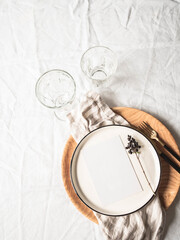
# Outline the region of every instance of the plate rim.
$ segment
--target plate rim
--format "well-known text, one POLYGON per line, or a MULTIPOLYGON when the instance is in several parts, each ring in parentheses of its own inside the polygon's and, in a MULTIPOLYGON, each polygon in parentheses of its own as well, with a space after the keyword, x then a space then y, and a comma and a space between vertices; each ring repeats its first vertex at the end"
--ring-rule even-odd
POLYGON ((158 152, 153 144, 147 137, 144 133, 140 132, 137 128, 133 126, 129 126, 118 124, 108 124, 110 125, 101 126, 91 131, 84 136, 78 143, 75 149, 71 158, 70 169, 70 175, 71 183, 76 194, 82 203, 84 204, 93 211, 99 214, 112 217, 117 217, 129 215, 138 211, 150 203, 157 194, 158 189, 160 184, 162 169, 160 158, 158 152), (107 127, 117 127, 123 127, 132 129, 138 132, 146 138, 151 145, 155 151, 157 155, 159 163, 160 170, 160 174, 158 182, 156 189, 152 195, 152 197, 143 205, 139 208, 135 210, 128 213, 122 214, 109 214, 101 212, 88 205, 81 197, 78 192, 75 186, 72 175, 72 167, 74 156, 79 146, 84 139, 94 132, 100 129, 107 127))

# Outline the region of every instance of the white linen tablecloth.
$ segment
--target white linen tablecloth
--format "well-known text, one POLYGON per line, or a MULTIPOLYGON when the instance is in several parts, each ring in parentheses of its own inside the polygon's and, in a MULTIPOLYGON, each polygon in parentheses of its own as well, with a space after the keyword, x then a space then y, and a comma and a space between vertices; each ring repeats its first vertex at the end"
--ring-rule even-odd
MULTIPOLYGON (((76 80, 78 97, 91 89, 93 85, 85 79, 81 71, 79 62, 82 54, 87 48, 97 45, 104 45, 115 51, 118 55, 119 65, 109 87, 99 90, 103 98, 109 106, 125 106, 138 108, 147 111, 159 119, 170 129, 179 145, 180 145, 180 50, 180 1, 161 0, 157 1, 141 0, 128 1, 116 0, 68 0, 0 0, 0 7, 0 240, 82 240, 102 240, 103 236, 97 225, 92 223, 79 213, 70 201, 64 189, 61 176, 61 157, 65 143, 70 133, 68 125, 57 120, 52 111, 40 105, 36 98, 34 89, 38 77, 47 70, 58 68, 68 71, 76 80)), ((175 240, 180 238, 180 193, 167 212, 167 220, 164 237, 165 240, 175 240)))

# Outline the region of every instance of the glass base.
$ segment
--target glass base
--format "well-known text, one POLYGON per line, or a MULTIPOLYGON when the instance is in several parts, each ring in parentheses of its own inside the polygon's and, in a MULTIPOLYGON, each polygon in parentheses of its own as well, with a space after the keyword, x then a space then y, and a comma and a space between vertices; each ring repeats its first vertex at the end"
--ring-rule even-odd
POLYGON ((100 81, 103 81, 107 79, 107 75, 105 71, 99 68, 98 68, 94 70, 93 70, 91 75, 92 79, 96 79, 100 81))
POLYGON ((54 113, 58 120, 66 122, 65 121, 67 120, 67 116, 75 107, 77 103, 78 105, 79 101, 77 99, 75 100, 71 103, 69 103, 69 104, 58 109, 54 110, 54 113))
POLYGON ((64 112, 66 111, 61 110, 57 110, 55 111, 54 112, 54 113, 56 117, 58 120, 63 121, 65 122, 67 119, 66 115, 68 115, 64 112))

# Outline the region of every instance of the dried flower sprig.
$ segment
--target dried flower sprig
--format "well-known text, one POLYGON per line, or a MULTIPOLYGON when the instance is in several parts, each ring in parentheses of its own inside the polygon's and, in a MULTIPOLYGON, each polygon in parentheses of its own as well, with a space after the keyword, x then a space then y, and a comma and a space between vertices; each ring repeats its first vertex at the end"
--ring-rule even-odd
POLYGON ((153 193, 153 195, 157 195, 156 194, 153 189, 150 182, 149 181, 147 176, 144 170, 143 166, 137 153, 139 153, 139 150, 141 147, 138 143, 132 136, 128 135, 127 139, 128 141, 128 146, 127 144, 126 149, 130 149, 128 151, 128 153, 132 154, 133 153, 137 154, 136 155, 142 170, 147 182, 149 185, 153 193))
POLYGON ((129 134, 127 138, 128 142, 128 146, 127 144, 126 149, 130 149, 128 151, 128 153, 132 154, 133 153, 138 153, 140 148, 142 147, 138 144, 138 142, 131 136, 129 134))

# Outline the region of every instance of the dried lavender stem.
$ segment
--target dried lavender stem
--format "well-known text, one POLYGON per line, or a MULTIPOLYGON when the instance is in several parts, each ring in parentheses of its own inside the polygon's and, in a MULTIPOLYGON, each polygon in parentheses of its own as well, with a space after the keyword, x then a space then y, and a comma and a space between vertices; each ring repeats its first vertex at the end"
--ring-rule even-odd
POLYGON ((135 153, 140 165, 142 170, 147 182, 151 189, 154 195, 156 195, 148 179, 143 167, 141 162, 137 153, 138 153, 138 149, 142 147, 138 144, 138 143, 132 136, 128 135, 127 141, 128 139, 128 146, 127 144, 126 149, 130 149, 128 151, 129 154, 135 153))

